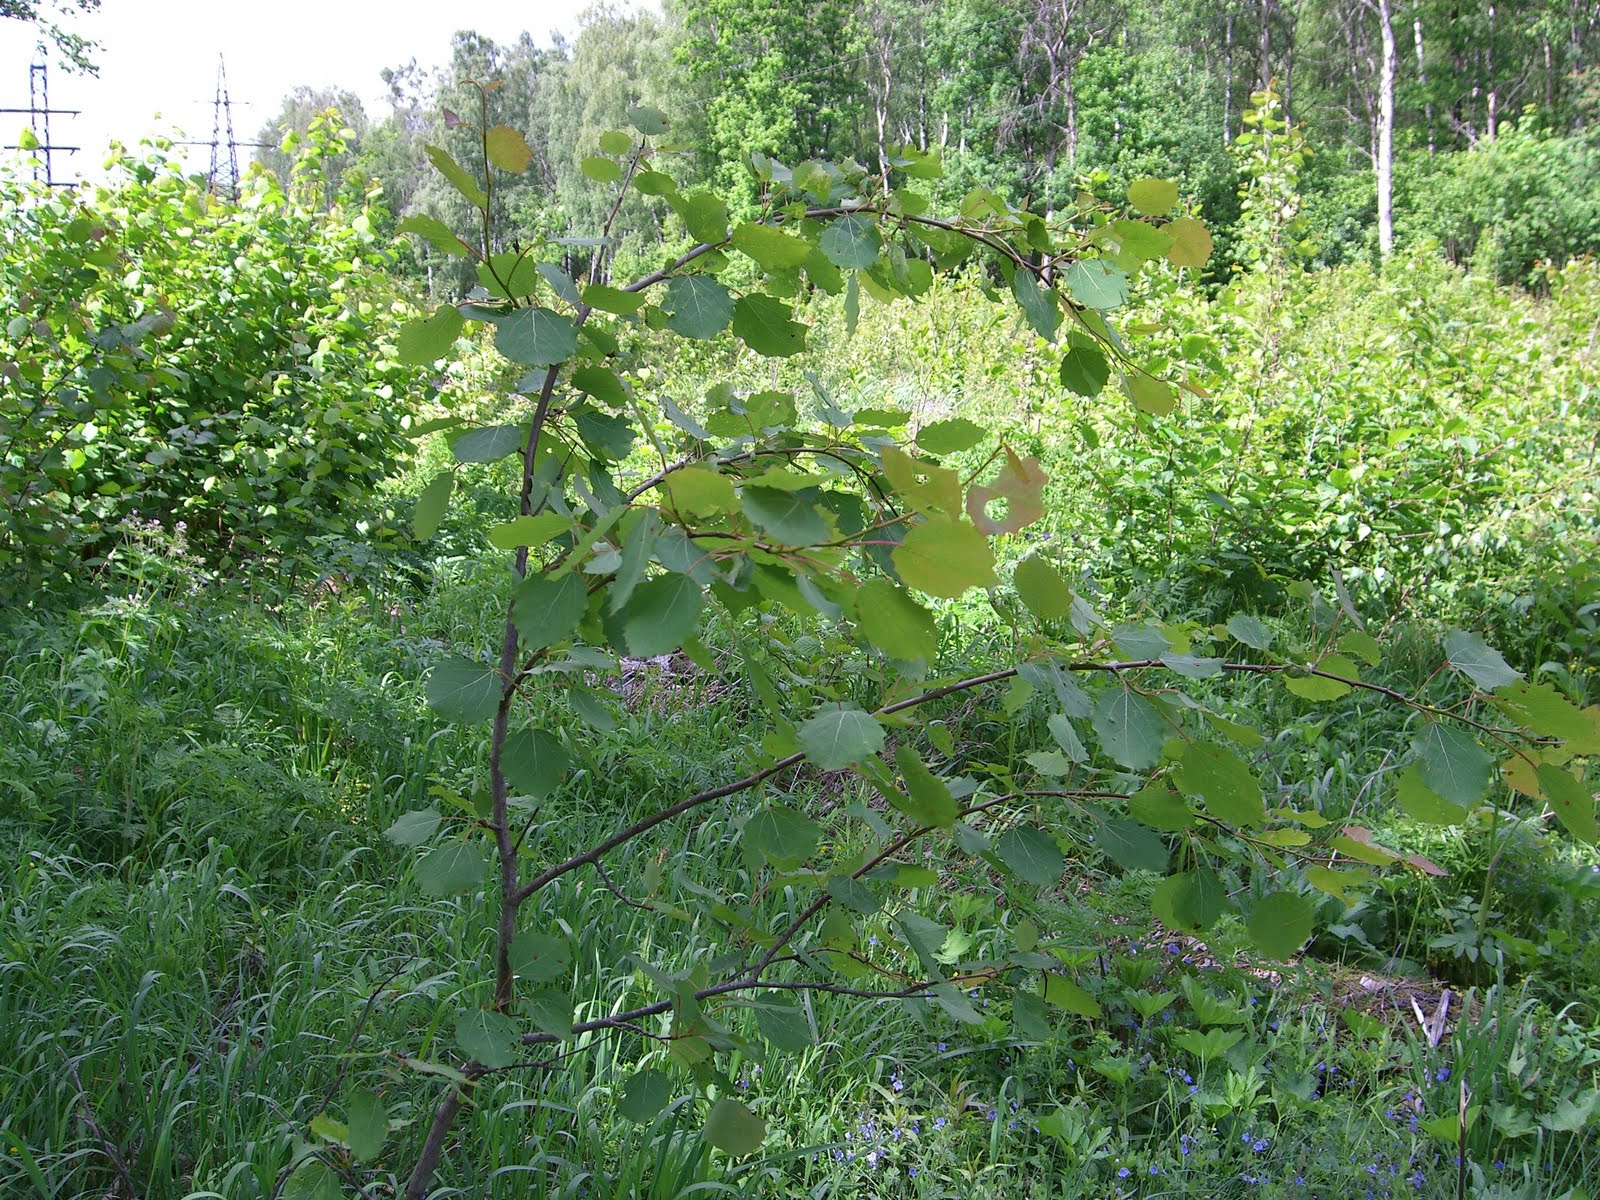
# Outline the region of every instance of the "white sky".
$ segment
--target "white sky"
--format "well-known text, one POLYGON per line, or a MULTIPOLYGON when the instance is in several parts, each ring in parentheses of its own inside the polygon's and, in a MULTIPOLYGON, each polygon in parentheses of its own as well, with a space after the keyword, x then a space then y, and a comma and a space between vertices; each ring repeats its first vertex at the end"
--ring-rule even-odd
MULTIPOLYGON (((209 142, 212 136, 219 53, 224 57, 236 139, 252 142, 263 124, 276 115, 282 98, 297 86, 337 86, 357 93, 374 119, 389 112, 379 71, 415 58, 426 69, 446 62, 452 33, 467 27, 505 43, 526 30, 547 46, 552 28, 573 35, 590 0, 471 0, 467 3, 407 0, 272 0, 258 5, 232 0, 104 0, 101 11, 69 19, 69 27, 102 43, 92 57, 99 67, 99 78, 69 74, 52 53, 48 79, 51 107, 83 110, 79 117, 52 117, 53 142, 84 147, 75 155, 57 155, 52 167, 57 178, 98 177, 107 145, 114 138, 132 146, 147 134, 180 128, 188 138, 209 142)), ((20 21, 0 20, 0 107, 25 108, 29 106, 29 64, 36 60, 36 30, 20 21)), ((12 145, 29 121, 27 113, 0 113, 0 144, 12 145)), ((209 162, 209 146, 191 148, 191 162, 203 169, 209 162)), ((251 150, 240 148, 241 170, 251 150)))

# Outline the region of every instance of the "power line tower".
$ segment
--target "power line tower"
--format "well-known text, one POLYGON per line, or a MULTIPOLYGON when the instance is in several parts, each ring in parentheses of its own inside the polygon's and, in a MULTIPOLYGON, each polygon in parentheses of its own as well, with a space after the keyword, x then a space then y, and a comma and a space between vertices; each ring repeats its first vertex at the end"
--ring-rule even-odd
MULTIPOLYGON (((15 114, 26 113, 30 119, 30 129, 35 145, 31 148, 39 157, 34 168, 34 180, 50 186, 72 186, 73 180, 56 180, 53 170, 53 154, 58 151, 74 153, 81 147, 54 144, 50 119, 52 115, 77 116, 81 110, 56 109, 51 107, 49 101, 47 65, 41 62, 30 65, 29 108, 0 108, 0 114, 15 114)), ((10 144, 5 149, 23 149, 20 145, 10 144)))
POLYGON ((231 200, 237 199, 240 180, 237 156, 237 143, 233 125, 231 105, 223 56, 219 54, 217 82, 214 98, 214 116, 208 184, 211 191, 231 200), (221 158, 224 139, 226 146, 226 162, 221 158))

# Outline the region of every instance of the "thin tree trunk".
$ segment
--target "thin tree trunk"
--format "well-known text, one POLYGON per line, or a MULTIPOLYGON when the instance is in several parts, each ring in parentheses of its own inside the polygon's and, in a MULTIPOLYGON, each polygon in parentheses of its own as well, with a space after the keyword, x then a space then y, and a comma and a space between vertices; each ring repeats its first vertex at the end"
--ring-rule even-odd
POLYGON ((1496 137, 1498 120, 1498 94, 1494 71, 1494 46, 1496 31, 1496 6, 1492 2, 1488 8, 1488 36, 1485 49, 1485 69, 1487 88, 1487 102, 1486 135, 1491 142, 1496 137))
POLYGON ((1225 147, 1231 143, 1231 95, 1233 84, 1233 15, 1231 11, 1226 15, 1225 24, 1224 89, 1222 127, 1222 140, 1225 147))
POLYGON ((1272 0, 1260 0, 1259 9, 1260 25, 1258 41, 1257 86, 1264 89, 1272 83, 1271 56, 1271 16, 1272 0))
POLYGON ((1419 83, 1424 94, 1424 103, 1427 134, 1428 152, 1431 159, 1436 154, 1434 115, 1432 97, 1428 90, 1422 17, 1418 14, 1413 20, 1413 29, 1419 83))
POLYGON ((1397 57, 1392 15, 1391 0, 1377 0, 1376 6, 1380 21, 1381 51, 1376 159, 1377 199, 1380 255, 1386 259, 1392 254, 1394 241, 1393 214, 1393 134, 1395 111, 1395 84, 1397 57))

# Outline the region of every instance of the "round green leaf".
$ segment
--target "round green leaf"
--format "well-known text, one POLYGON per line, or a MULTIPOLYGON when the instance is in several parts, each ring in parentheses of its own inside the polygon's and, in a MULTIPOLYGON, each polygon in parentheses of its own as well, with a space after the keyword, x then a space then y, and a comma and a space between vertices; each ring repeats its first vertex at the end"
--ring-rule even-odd
POLYGON ((485 139, 488 157, 494 165, 507 172, 519 174, 525 172, 532 159, 532 151, 521 134, 512 127, 502 124, 486 130, 485 139))
POLYGON ((414 536, 419 540, 426 541, 436 532, 446 513, 454 484, 454 473, 446 471, 432 479, 419 495, 412 519, 414 536))
POLYGON ((1110 687, 1101 691, 1094 703, 1092 723, 1106 753, 1121 765, 1134 770, 1149 769, 1159 761, 1161 749, 1172 728, 1145 698, 1124 687, 1110 687))
POLYGON ((1065 618, 1072 609, 1073 594, 1063 578, 1050 563, 1035 554, 1018 565, 1014 574, 1014 582, 1022 602, 1041 620, 1055 620, 1065 618))
POLYGON ((647 1069, 634 1074, 624 1086, 618 1105, 618 1112, 628 1120, 640 1124, 650 1123, 665 1108, 672 1098, 673 1086, 669 1076, 657 1069, 647 1069))
POLYGON ((687 337, 704 340, 714 338, 730 325, 734 312, 734 301, 726 287, 708 276, 693 275, 674 278, 668 282, 663 307, 668 314, 667 326, 674 332, 687 337))
POLYGON ((544 573, 535 573, 528 576, 518 587, 512 603, 511 618, 524 644, 532 649, 543 648, 565 640, 576 628, 588 606, 587 588, 576 572, 554 578, 544 573))
POLYGON ((1039 887, 1051 887, 1059 882, 1065 866, 1065 857, 1055 839, 1037 828, 1020 824, 1010 829, 996 842, 995 849, 1002 862, 1022 880, 1039 887))
POLYGON ((416 879, 420 890, 427 895, 439 897, 458 895, 471 889, 483 881, 488 871, 489 861, 487 847, 476 839, 468 842, 458 841, 448 842, 431 850, 416 864, 416 879))
POLYGON ((621 612, 624 638, 628 652, 640 657, 651 657, 670 653, 680 647, 695 631, 704 601, 700 586, 685 574, 668 573, 640 583, 621 612))
POLYGON ((793 320, 791 307, 776 299, 763 294, 751 294, 739 298, 734 305, 732 324, 734 333, 757 353, 769 357, 789 357, 804 350, 807 326, 793 320))
POLYGON ((1246 925, 1250 938, 1265 954, 1278 959, 1286 959, 1296 952, 1312 934, 1314 906, 1307 898, 1294 893, 1279 891, 1260 898, 1250 909, 1246 925))
POLYGON ((1173 780, 1184 794, 1200 798, 1213 817, 1237 826, 1259 826, 1265 822, 1264 802, 1259 784, 1249 767, 1232 749, 1219 743, 1202 741, 1184 743, 1173 780))
POLYGON ((536 931, 524 931, 514 937, 508 949, 512 969, 522 979, 531 983, 543 983, 568 976, 573 962, 573 952, 569 943, 563 938, 543 934, 536 931))
POLYGON ((818 545, 831 539, 833 535, 822 511, 798 492, 746 485, 740 492, 740 504, 744 515, 778 544, 799 547, 818 545))
POLYGON ((884 729, 873 716, 856 706, 836 703, 827 706, 799 727, 798 734, 800 745, 808 759, 823 770, 839 770, 874 755, 881 749, 885 739, 884 729))
POLYGON ((904 582, 930 595, 955 599, 971 588, 993 586, 998 582, 994 573, 994 557, 986 539, 972 524, 952 518, 935 516, 911 528, 891 554, 895 567, 904 582))
POLYGON ((1146 177, 1134 180, 1128 187, 1128 202, 1135 210, 1150 216, 1160 216, 1169 211, 1178 200, 1179 189, 1175 182, 1146 177))
POLYGON ((520 1030, 516 1022, 504 1013, 480 1009, 464 1011, 458 1015, 455 1025, 456 1043, 466 1056, 490 1068, 509 1067, 522 1059, 520 1030))
POLYGON ((428 365, 448 355, 465 322, 455 305, 443 305, 429 318, 407 323, 401 327, 397 339, 397 356, 402 363, 421 366, 428 365))
POLYGON ((503 692, 501 676, 494 668, 458 657, 442 660, 430 672, 425 690, 427 706, 445 720, 458 723, 472 723, 487 720, 496 714, 503 692))
POLYGON ((570 757, 562 743, 554 734, 542 729, 522 729, 509 734, 502 748, 500 758, 501 771, 515 793, 542 799, 555 790, 570 765, 570 757))
POLYGON ((541 307, 520 308, 511 314, 496 318, 495 346, 510 361, 532 366, 548 366, 561 363, 572 357, 577 348, 577 330, 571 319, 541 307))
POLYGON ((777 271, 803 266, 809 257, 813 248, 809 242, 768 226, 746 221, 735 228, 732 237, 734 247, 754 260, 766 271, 777 271))
POLYGON ((348 1145, 352 1155, 358 1161, 371 1161, 380 1155, 387 1136, 387 1113, 381 1098, 369 1091, 361 1091, 352 1096, 349 1104, 348 1145))
POLYGON ((937 657, 939 641, 935 618, 903 589, 886 579, 875 579, 863 586, 858 595, 858 624, 869 641, 889 657, 909 662, 921 660, 931 662, 937 657))
POLYGON ((601 156, 591 156, 583 159, 580 165, 581 172, 590 179, 601 184, 618 182, 621 178, 621 168, 612 158, 601 156))
POLYGON ((1099 350, 1089 346, 1073 345, 1064 356, 1059 369, 1059 376, 1063 385, 1075 393, 1091 399, 1098 396, 1109 379, 1110 367, 1105 355, 1099 350))
POLYGON ((709 1113, 703 1131, 705 1139, 717 1148, 735 1157, 742 1157, 756 1152, 764 1141, 766 1130, 766 1123, 742 1104, 728 1096, 718 1100, 709 1113))
POLYGON ((788 806, 774 804, 761 809, 746 822, 742 835, 745 845, 782 870, 796 867, 807 860, 815 851, 823 833, 820 825, 788 806))
POLYGON ((836 219, 821 233, 820 244, 823 254, 836 266, 842 269, 865 269, 876 264, 882 250, 882 240, 874 220, 862 215, 851 215, 836 219))
POLYGON ((988 436, 988 431, 968 419, 959 417, 940 421, 924 426, 916 436, 917 446, 931 454, 940 455, 954 453, 976 446, 988 436))

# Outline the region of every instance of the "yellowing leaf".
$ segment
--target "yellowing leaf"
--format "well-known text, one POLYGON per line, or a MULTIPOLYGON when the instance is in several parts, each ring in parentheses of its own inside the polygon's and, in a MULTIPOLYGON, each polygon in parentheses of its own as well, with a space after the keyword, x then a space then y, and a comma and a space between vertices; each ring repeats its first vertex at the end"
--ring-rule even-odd
POLYGON ((1128 187, 1128 203, 1137 211, 1150 216, 1160 216, 1167 212, 1178 200, 1179 189, 1175 182, 1146 177, 1134 180, 1128 187))
POLYGON ((490 128, 485 135, 488 157, 494 165, 508 172, 520 174, 526 171, 532 159, 532 152, 522 135, 512 127, 502 124, 490 128))
POLYGON ((1204 266, 1213 251, 1213 240, 1208 230, 1200 221, 1189 217, 1181 217, 1165 225, 1165 232, 1174 239, 1172 246, 1167 253, 1168 261, 1176 266, 1198 268, 1204 266))
POLYGON ((986 534, 1015 533, 1044 516, 1043 490, 1049 479, 1033 456, 1021 460, 1007 446, 1006 453, 1007 461, 992 484, 972 487, 968 493, 966 509, 976 528, 986 534), (988 506, 1001 498, 1006 502, 1006 514, 998 519, 989 515, 988 506))

